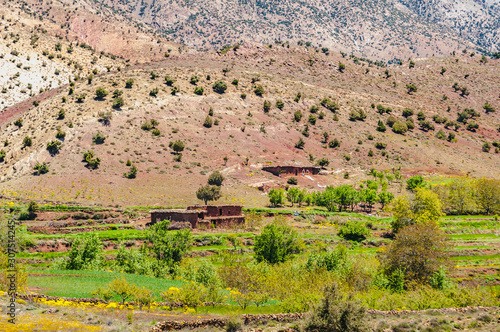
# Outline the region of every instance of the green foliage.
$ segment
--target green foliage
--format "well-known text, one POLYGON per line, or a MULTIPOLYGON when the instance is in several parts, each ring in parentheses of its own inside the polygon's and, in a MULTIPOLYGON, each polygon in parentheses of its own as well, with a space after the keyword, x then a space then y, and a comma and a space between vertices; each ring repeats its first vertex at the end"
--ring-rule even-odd
POLYGON ((392 125, 392 129, 395 133, 403 135, 408 131, 408 127, 406 122, 400 121, 399 120, 393 123, 395 124, 392 125))
POLYGON ((59 128, 57 128, 56 138, 58 139, 62 139, 61 140, 65 138, 66 134, 66 133, 59 128))
POLYGON ((294 121, 296 122, 300 122, 301 119, 303 115, 301 111, 299 110, 298 110, 294 112, 294 121))
POLYGON ((108 93, 103 87, 99 87, 98 89, 97 87, 95 94, 96 94, 96 98, 99 99, 104 99, 108 94, 108 93))
POLYGON ((435 128, 435 126, 430 122, 426 120, 423 120, 419 122, 419 124, 422 130, 427 131, 436 129, 435 128))
POLYGON ((359 110, 353 110, 350 112, 349 119, 351 121, 355 121, 359 120, 360 121, 364 121, 364 118, 365 120, 367 116, 366 113, 361 109, 357 109, 359 110))
POLYGON ((149 244, 148 249, 157 261, 158 259, 160 265, 166 265, 170 266, 177 263, 180 263, 184 255, 190 248, 192 244, 192 237, 191 230, 187 228, 176 231, 169 231, 170 220, 165 220, 156 223, 147 230, 147 240, 149 244))
POLYGON ((136 293, 137 286, 134 285, 129 283, 125 278, 116 278, 108 285, 108 289, 113 293, 120 297, 122 300, 122 304, 125 304, 125 301, 129 298, 133 297, 134 293, 136 293))
POLYGON ((308 118, 308 122, 312 125, 315 125, 317 120, 316 116, 315 116, 311 114, 310 114, 308 118))
POLYGON ((0 149, 0 162, 4 162, 6 156, 6 152, 2 149, 1 151, 0 149))
POLYGON ((156 97, 159 92, 159 89, 156 87, 157 88, 153 88, 151 91, 150 89, 149 95, 153 97, 156 97))
POLYGON ((335 139, 329 142, 328 145, 331 148, 336 148, 340 147, 340 142, 336 137, 335 139))
POLYGON ((197 95, 203 95, 204 91, 204 88, 200 86, 199 86, 195 88, 194 93, 197 95))
POLYGON ((344 239, 347 240, 359 242, 365 240, 370 234, 369 230, 363 222, 357 221, 350 221, 339 228, 338 235, 344 239))
POLYGON ((414 115, 414 111, 408 108, 404 108, 406 109, 403 109, 402 114, 403 117, 407 118, 414 115))
POLYGON ((429 190, 416 187, 414 196, 400 196, 392 201, 390 211, 394 212, 393 213, 394 220, 391 224, 392 230, 395 234, 401 229, 406 226, 431 221, 436 223, 443 214, 442 209, 442 204, 437 194, 429 190))
POLYGON ((60 109, 58 112, 57 117, 58 120, 61 120, 65 118, 65 111, 64 109, 60 109))
POLYGON ((23 124, 23 120, 20 118, 18 118, 18 119, 14 121, 14 125, 20 128, 20 126, 21 128, 23 124))
POLYGON ((483 107, 483 109, 484 109, 486 113, 492 113, 496 111, 495 108, 494 108, 487 102, 486 102, 483 107))
POLYGON ((207 205, 209 201, 214 201, 218 200, 221 196, 220 187, 215 185, 210 185, 208 184, 204 186, 200 186, 196 193, 197 198, 203 201, 204 201, 205 205, 207 205))
POLYGON ((282 110, 284 107, 284 102, 281 100, 277 100, 275 105, 278 109, 282 110))
POLYGON ((128 79, 125 84, 125 86, 127 89, 131 89, 133 87, 134 81, 133 79, 128 79))
POLYGON ((323 167, 327 167, 329 164, 330 163, 328 159, 324 157, 319 159, 318 159, 316 163, 318 166, 323 167))
POLYGON ((175 82, 176 81, 169 76, 167 74, 165 77, 165 82, 167 86, 172 86, 175 82))
POLYGON ((296 177, 291 177, 287 179, 287 183, 291 185, 297 185, 298 183, 298 181, 296 177))
POLYGON ((275 223, 272 223, 265 226, 261 234, 255 237, 254 246, 254 256, 257 262, 261 262, 264 261, 270 264, 282 263, 289 259, 292 255, 300 252, 299 242, 297 238, 297 233, 290 227, 283 225, 279 225, 275 223))
POLYGON ((449 247, 446 235, 439 227, 436 222, 428 221, 401 228, 394 240, 382 257, 382 266, 386 275, 390 275, 399 269, 405 274, 405 282, 431 283, 430 282, 435 273, 439 271, 443 265, 449 264, 449 260, 445 260, 449 255, 448 251, 449 247))
POLYGON ((69 252, 69 259, 57 262, 56 264, 63 269, 72 270, 98 270, 102 265, 104 261, 103 258, 103 251, 102 244, 96 233, 86 233, 83 235, 75 239, 71 245, 71 248, 69 252))
POLYGON ((224 179, 223 175, 218 171, 214 171, 209 177, 208 180, 208 184, 211 185, 221 186, 224 179))
POLYGON ((320 104, 324 107, 332 112, 335 112, 340 109, 339 105, 334 101, 333 101, 328 98, 325 98, 321 100, 320 104))
POLYGON ((359 300, 355 300, 351 292, 346 296, 344 291, 341 290, 339 284, 335 282, 330 285, 325 287, 324 292, 324 297, 319 305, 317 305, 305 319, 304 326, 304 331, 320 331, 343 332, 366 332, 371 331, 366 321, 367 319, 366 310, 359 300))
POLYGON ((337 187, 327 186, 324 192, 318 194, 316 203, 318 206, 322 206, 326 207, 330 211, 334 211, 336 210, 341 211, 346 209, 350 206, 352 210, 355 204, 359 203, 359 197, 358 193, 352 186, 348 185, 343 185, 337 187))
POLYGON ((113 106, 112 104, 113 108, 114 108, 118 109, 124 106, 124 101, 122 97, 115 97, 113 101, 113 106))
POLYGON ((271 107, 271 103, 269 101, 265 100, 263 106, 264 113, 268 113, 269 112, 271 107))
POLYGON ((203 126, 207 128, 211 128, 213 124, 212 116, 211 118, 208 114, 203 124, 203 126))
POLYGON ((285 193, 284 189, 280 188, 271 189, 268 194, 268 196, 273 207, 276 207, 284 204, 285 200, 285 193))
POLYGON ((98 121, 102 123, 102 124, 106 126, 109 125, 112 118, 112 112, 110 111, 102 111, 101 113, 100 111, 98 115, 99 117, 98 121))
POLYGON ((302 138, 299 138, 299 140, 296 144, 295 142, 295 148, 299 149, 303 149, 305 144, 305 143, 302 138))
POLYGON ((62 143, 59 141, 54 140, 49 142, 46 147, 50 154, 53 154, 51 155, 57 154, 62 146, 62 143))
POLYGON ((134 165, 132 165, 129 171, 129 172, 124 173, 124 177, 131 179, 136 178, 138 170, 138 168, 134 165))
POLYGON ((41 163, 43 164, 37 163, 34 167, 35 173, 33 174, 37 175, 40 175, 45 174, 49 172, 49 167, 47 163, 45 162, 41 163))
POLYGON ((339 71, 342 73, 343 73, 346 67, 344 66, 346 65, 341 62, 339 62, 338 67, 339 71))
POLYGON ((424 188, 428 185, 427 184, 422 176, 423 175, 417 175, 410 178, 406 181, 407 183, 407 187, 406 185, 407 190, 413 191, 417 188, 424 188))
POLYGON ((411 94, 418 91, 417 86, 413 83, 409 84, 406 85, 406 86, 408 94, 411 94))
POLYGON ((261 97, 265 92, 265 91, 262 85, 259 85, 255 87, 254 92, 256 95, 261 97))
POLYGON ((199 80, 198 76, 194 75, 192 77, 191 75, 190 82, 191 84, 196 85, 199 81, 199 80))
POLYGON ((97 134, 93 136, 92 140, 94 144, 103 144, 106 138, 99 130, 97 134))
POLYGON ((386 130, 386 128, 384 124, 380 119, 378 122, 378 124, 376 130, 380 132, 385 132, 386 130))
POLYGON ((169 144, 169 148, 173 149, 175 153, 179 153, 183 151, 185 147, 184 143, 180 140, 175 140, 177 141, 171 141, 169 144))
POLYGON ((214 83, 213 88, 214 92, 221 94, 222 94, 226 91, 227 87, 227 84, 223 81, 218 81, 214 83))

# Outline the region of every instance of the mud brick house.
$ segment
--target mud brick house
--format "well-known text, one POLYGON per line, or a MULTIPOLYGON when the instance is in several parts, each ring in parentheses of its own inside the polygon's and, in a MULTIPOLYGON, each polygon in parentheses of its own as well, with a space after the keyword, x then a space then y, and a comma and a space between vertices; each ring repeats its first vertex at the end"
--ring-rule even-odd
POLYGON ((242 213, 242 205, 195 205, 193 206, 189 206, 186 210, 180 209, 156 210, 150 211, 151 217, 151 222, 146 225, 149 226, 163 220, 170 220, 173 222, 189 222, 193 228, 206 227, 227 227, 244 223, 245 219, 242 213))
POLYGON ((312 166, 264 166, 261 170, 269 172, 277 176, 288 176, 309 175, 316 175, 320 173, 321 168, 312 166))

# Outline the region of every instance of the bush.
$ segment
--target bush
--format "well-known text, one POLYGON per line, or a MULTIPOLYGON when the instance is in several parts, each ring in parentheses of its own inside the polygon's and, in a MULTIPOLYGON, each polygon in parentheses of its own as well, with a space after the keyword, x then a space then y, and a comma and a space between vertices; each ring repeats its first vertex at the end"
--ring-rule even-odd
POLYGON ((99 117, 98 121, 102 123, 104 125, 109 125, 112 118, 112 112, 108 111, 109 112, 103 111, 101 113, 100 111, 98 115, 99 117))
POLYGON ((325 99, 321 100, 320 104, 324 107, 333 112, 335 112, 340 109, 339 105, 335 102, 331 100, 328 98, 323 98, 325 99))
POLYGON ((375 147, 380 150, 385 149, 386 149, 387 145, 387 143, 380 142, 376 142, 375 147))
POLYGON ((102 87, 98 87, 100 88, 97 88, 95 94, 96 94, 96 98, 99 99, 104 99, 107 95, 108 94, 106 90, 102 87))
POLYGON ((194 75, 192 77, 191 75, 190 82, 191 84, 196 85, 199 81, 199 80, 198 76, 194 75))
POLYGON ((94 136, 93 136, 92 140, 94 144, 103 144, 106 138, 99 130, 98 133, 94 136))
POLYGON ((435 126, 431 123, 429 121, 423 120, 419 122, 419 124, 422 130, 427 131, 436 129, 435 128, 435 126))
POLYGON ((134 165, 132 165, 130 171, 126 173, 124 173, 124 177, 131 179, 136 178, 137 172, 138 172, 138 168, 134 165))
POLYGON ((392 125, 392 129, 395 133, 403 135, 408 131, 408 127, 406 123, 407 122, 397 121, 392 125))
POLYGON ((422 176, 423 175, 417 175, 412 177, 411 177, 407 180, 407 184, 406 189, 412 191, 413 191, 417 188, 424 188, 428 185, 427 184, 422 176))
POLYGON ((303 115, 301 111, 299 110, 298 110, 294 112, 294 121, 296 122, 300 122, 301 119, 303 115))
POLYGON ((271 103, 269 101, 265 100, 263 105, 263 109, 265 113, 268 113, 269 112, 271 107, 271 103))
POLYGON ((4 162, 6 156, 6 152, 2 149, 1 151, 0 149, 0 162, 4 162))
POLYGON ((214 83, 213 88, 214 92, 221 94, 222 94, 226 91, 227 87, 227 84, 223 81, 218 81, 214 83))
POLYGON ((259 85, 255 87, 254 92, 257 96, 262 96, 265 92, 265 91, 262 85, 259 85))
POLYGON ((471 121, 471 122, 467 124, 466 129, 467 127, 467 130, 475 132, 479 127, 479 126, 475 121, 471 121))
POLYGON ((152 89, 149 93, 150 96, 155 97, 156 97, 159 92, 159 89, 157 88, 153 88, 155 89, 152 89))
POLYGON ((215 171, 209 176, 208 180, 208 184, 211 185, 221 186, 224 179, 223 175, 218 171, 215 171))
POLYGON ((339 228, 338 235, 344 239, 359 242, 365 240, 370 234, 369 230, 364 223, 357 221, 351 221, 343 225, 339 228))
POLYGON ((93 152, 89 150, 83 154, 83 161, 87 163, 86 167, 90 169, 96 169, 99 167, 100 163, 100 158, 96 157, 95 157, 93 152))
POLYGON ((34 166, 35 174, 36 175, 40 175, 45 174, 49 172, 49 168, 47 163, 43 162, 42 164, 38 163, 34 166))
POLYGON ((392 128, 392 127, 397 120, 394 116, 390 115, 392 116, 389 116, 386 122, 387 125, 392 128))
POLYGON ((353 294, 345 295, 336 282, 324 288, 324 297, 319 305, 314 308, 308 315, 305 320, 304 327, 304 331, 320 331, 343 332, 366 332, 371 331, 366 322, 366 310, 359 301, 353 299, 353 294))
POLYGON ((297 185, 298 183, 298 182, 297 178, 293 177, 289 177, 291 178, 288 178, 287 183, 291 185, 297 185))
POLYGON ((429 221, 408 226, 400 229, 395 238, 381 259, 385 275, 392 275, 395 271, 400 270, 404 273, 406 282, 414 281, 420 283, 430 283, 431 279, 440 269, 442 265, 449 265, 450 261, 447 259, 449 255, 447 237, 436 222, 429 221))
POLYGON ((122 107, 123 105, 124 107, 124 102, 122 97, 116 97, 113 101, 113 108, 117 108, 118 109, 122 107))
POLYGON ((154 136, 159 136, 161 135, 161 131, 158 129, 154 129, 153 128, 152 133, 154 136))
POLYGON ((213 124, 213 120, 212 119, 208 114, 203 124, 203 126, 207 128, 211 128, 213 124))
POLYGON ((336 137, 335 139, 329 142, 328 145, 331 148, 335 148, 340 147, 340 143, 338 139, 336 137))
POLYGON ((275 187, 275 189, 271 189, 268 194, 268 196, 273 207, 276 207, 284 204, 285 200, 285 193, 284 189, 280 188, 276 189, 275 187))
POLYGON ((296 232, 290 227, 283 225, 277 225, 276 223, 272 223, 265 226, 261 234, 255 237, 254 246, 254 256, 257 262, 261 262, 264 261, 270 264, 283 263, 293 255, 300 252, 299 243, 296 232))
POLYGON ((102 255, 103 251, 102 244, 96 233, 87 233, 77 238, 73 241, 69 255, 69 260, 66 260, 62 265, 63 269, 74 270, 98 269, 103 263, 103 259, 102 255))
POLYGON ((49 153, 53 155, 58 153, 62 145, 63 144, 59 141, 54 141, 56 140, 49 142, 46 147, 49 152, 49 153))
POLYGON ((131 89, 133 87, 134 81, 133 79, 128 79, 126 82, 125 86, 127 89, 131 89))
POLYGON ((182 141, 178 140, 174 141, 171 141, 169 144, 169 148, 171 148, 173 149, 175 153, 179 153, 183 151, 185 147, 184 143, 182 141))
POLYGON ((301 139, 303 138, 299 138, 299 140, 296 144, 295 142, 295 148, 302 149, 304 148, 305 142, 301 139))
POLYGON ((59 128, 57 128, 56 138, 58 139, 62 139, 61 140, 65 138, 66 134, 66 133, 59 128))
POLYGON ((23 124, 23 120, 20 118, 14 121, 14 125, 15 125, 20 128, 20 126, 21 128, 23 124))
POLYGON ((378 124, 376 130, 380 132, 385 132, 386 130, 386 128, 384 124, 380 119, 378 122, 378 124))
POLYGON ((198 87, 196 87, 194 91, 195 94, 198 95, 203 95, 204 91, 204 88, 200 86, 198 87))
POLYGON ((170 265, 181 262, 184 255, 189 249, 192 243, 192 239, 191 230, 187 228, 179 231, 169 231, 170 220, 165 220, 156 223, 147 230, 147 241, 150 243, 148 248, 154 257, 163 264, 170 265))
POLYGON ((167 85, 168 86, 172 86, 174 84, 175 80, 171 78, 169 77, 171 76, 166 75, 165 78, 165 82, 167 85))
POLYGON ((409 109, 410 108, 405 108, 404 110, 403 108, 402 115, 403 117, 407 118, 414 115, 414 114, 413 110, 409 109))
POLYGON ((65 118, 65 111, 66 110, 62 109, 58 111, 57 118, 59 120, 61 120, 65 118))

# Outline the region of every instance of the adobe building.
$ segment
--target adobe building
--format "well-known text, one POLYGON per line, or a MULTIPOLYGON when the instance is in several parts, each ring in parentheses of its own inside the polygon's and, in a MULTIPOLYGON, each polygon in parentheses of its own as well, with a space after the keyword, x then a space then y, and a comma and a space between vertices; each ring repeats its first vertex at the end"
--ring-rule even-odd
POLYGON ((261 170, 269 172, 277 176, 282 176, 315 175, 319 174, 321 168, 313 166, 264 166, 261 170))
POLYGON ((151 222, 145 225, 149 226, 154 224, 159 221, 166 220, 170 220, 173 222, 189 222, 192 228, 207 227, 228 227, 235 225, 243 224, 245 222, 245 218, 242 213, 242 205, 195 205, 193 206, 189 206, 186 210, 180 209, 154 210, 150 211, 151 217, 151 222))

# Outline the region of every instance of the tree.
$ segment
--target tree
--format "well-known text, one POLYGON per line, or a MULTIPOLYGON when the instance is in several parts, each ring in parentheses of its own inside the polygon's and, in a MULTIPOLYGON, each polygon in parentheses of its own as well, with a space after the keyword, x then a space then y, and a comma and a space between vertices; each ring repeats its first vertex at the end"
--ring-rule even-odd
POLYGON ((490 113, 491 111, 491 113, 496 111, 495 108, 494 108, 487 102, 486 102, 483 107, 483 109, 484 109, 486 113, 490 113))
POLYGON ((117 279, 119 278, 117 278, 112 281, 108 286, 109 289, 118 296, 122 299, 122 303, 124 306, 126 300, 129 298, 133 297, 134 293, 136 293, 136 286, 132 284, 128 283, 128 281, 124 278, 117 279))
POLYGON ((254 92, 256 95, 261 97, 265 92, 265 91, 262 85, 259 85, 255 87, 254 92))
POLYGON ((318 166, 323 167, 327 167, 329 164, 330 163, 328 159, 323 157, 323 158, 318 159, 316 163, 318 166))
POLYGON ((449 265, 449 260, 445 259, 449 256, 449 248, 447 236, 439 227, 437 223, 433 221, 427 221, 402 228, 397 234, 394 240, 382 257, 382 264, 385 274, 388 276, 393 275, 398 269, 404 273, 404 280, 408 282, 412 281, 420 283, 429 283, 432 276, 443 266, 449 265))
POLYGON ((122 97, 116 97, 113 101, 113 108, 114 108, 118 109, 124 106, 124 102, 122 97))
POLYGON ((221 94, 222 94, 226 91, 227 87, 227 84, 223 81, 218 81, 214 83, 213 88, 214 92, 221 94))
POLYGON ((206 206, 208 203, 208 201, 214 201, 218 200, 221 196, 220 189, 221 188, 215 185, 211 185, 207 184, 208 185, 202 186, 196 191, 196 195, 198 199, 203 200, 206 206))
POLYGON ((87 163, 86 167, 87 167, 90 169, 96 169, 99 167, 100 163, 100 158, 96 157, 95 158, 94 152, 89 150, 83 154, 83 161, 87 163))
POLYGON ((339 62, 338 68, 341 73, 343 73, 346 67, 344 66, 346 65, 341 62, 339 62))
POLYGON ((484 213, 488 215, 492 213, 500 211, 500 181, 492 179, 480 179, 475 182, 475 192, 478 205, 479 205, 484 213))
POLYGON ((23 140, 23 149, 24 147, 28 147, 32 146, 32 138, 28 136, 26 136, 23 140))
POLYGON ((431 221, 436 223, 443 214, 442 209, 442 204, 437 194, 429 190, 421 188, 416 188, 414 196, 400 196, 393 200, 389 209, 393 214, 394 220, 391 225, 393 233, 397 233, 401 229, 406 226, 431 221))
POLYGON ((211 128, 213 124, 212 116, 211 118, 208 114, 203 124, 203 126, 207 128, 211 128))
POLYGON ((386 130, 386 128, 384 124, 380 119, 378 122, 378 124, 376 130, 380 132, 385 132, 386 130))
POLYGON ((124 173, 124 177, 131 179, 136 178, 138 170, 138 168, 134 165, 132 165, 129 171, 130 172, 124 173))
POLYGON ((287 199, 292 205, 293 208, 294 203, 298 203, 300 199, 300 197, 302 193, 300 189, 296 187, 291 187, 293 188, 289 188, 287 192, 287 199))
POLYGON ((295 142, 295 148, 299 149, 303 149, 305 144, 305 143, 302 138, 299 138, 299 140, 296 144, 295 142))
POLYGON ((75 239, 71 245, 71 249, 69 253, 69 259, 65 263, 65 269, 74 270, 81 270, 97 268, 103 263, 102 250, 103 250, 101 241, 95 232, 91 233, 87 233, 82 236, 75 239))
POLYGON ((59 151, 62 145, 63 144, 59 141, 54 140, 49 142, 46 147, 50 154, 53 155, 57 154, 59 151))
POLYGON ((304 331, 311 331, 350 332, 366 332, 371 331, 366 321, 366 310, 359 300, 354 299, 353 293, 349 293, 346 297, 345 292, 343 292, 337 282, 325 287, 324 292, 324 297, 322 300, 305 319, 304 331))
POLYGON ((209 176, 208 180, 208 184, 211 185, 221 186, 224 179, 223 175, 218 171, 215 171, 209 176))
POLYGON ((43 164, 37 163, 34 167, 35 173, 33 174, 37 175, 40 175, 45 174, 49 172, 49 167, 47 163, 45 162, 41 163, 43 164))
POLYGON ((279 206, 284 204, 285 200, 285 192, 282 188, 278 188, 276 189, 271 189, 269 193, 268 194, 269 200, 270 198, 270 203, 275 207, 279 206))
POLYGON ((269 112, 271 107, 271 103, 269 101, 265 100, 263 105, 263 109, 265 113, 268 113, 269 112))
POLYGON ((185 228, 181 230, 173 231, 169 231, 170 220, 164 220, 154 224, 147 230, 146 237, 149 244, 148 249, 154 257, 161 265, 172 266, 173 264, 181 262, 182 258, 192 245, 192 236, 190 228, 185 228))
POLYGON ((107 92, 103 87, 100 87, 96 89, 96 98, 101 100, 105 98, 106 97, 108 93, 107 92))
POLYGON ((407 190, 413 191, 417 188, 424 188, 428 185, 427 184, 422 176, 423 175, 418 175, 411 177, 406 181, 407 183, 407 190))
POLYGON ((183 142, 179 140, 175 140, 177 141, 172 141, 169 143, 169 147, 173 149, 176 154, 177 154, 183 151, 185 147, 183 142))
POLYGON ((394 199, 394 194, 384 191, 379 194, 378 195, 379 199, 379 203, 382 205, 382 209, 394 199))
POLYGON ((299 243, 297 233, 290 227, 283 225, 277 225, 276 223, 272 223, 265 226, 261 234, 255 237, 254 246, 254 256, 257 262, 261 262, 264 261, 270 264, 282 263, 289 259, 292 254, 299 253, 300 251, 299 243))

